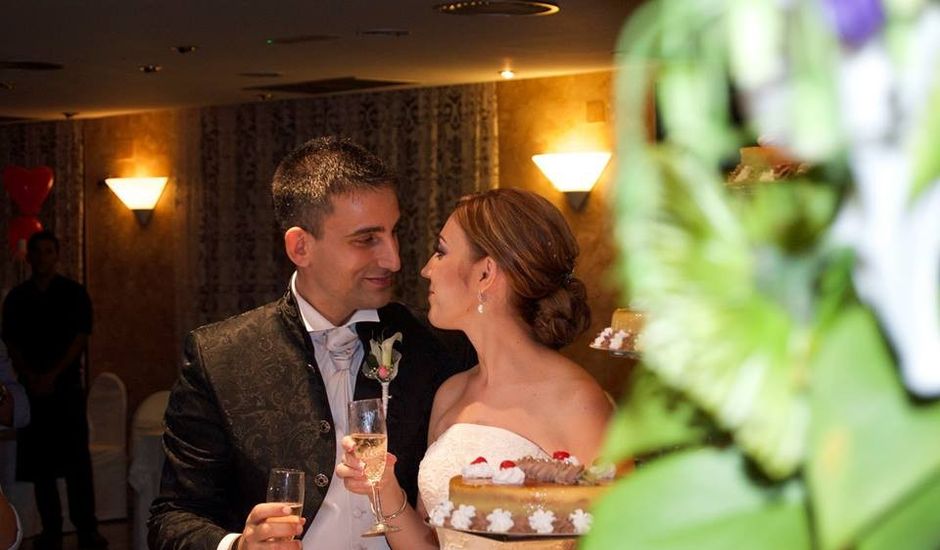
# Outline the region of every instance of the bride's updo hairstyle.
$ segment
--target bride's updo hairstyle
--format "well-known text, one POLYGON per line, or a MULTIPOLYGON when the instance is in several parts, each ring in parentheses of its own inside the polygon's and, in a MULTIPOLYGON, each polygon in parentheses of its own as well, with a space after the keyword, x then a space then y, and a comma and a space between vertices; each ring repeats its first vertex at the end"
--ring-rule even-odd
POLYGON ((475 261, 489 255, 507 275, 512 292, 511 302, 525 323, 529 325, 536 340, 554 350, 563 347, 588 328, 590 323, 590 309, 587 303, 585 285, 572 274, 579 251, 578 244, 561 212, 546 199, 532 192, 513 189, 495 189, 461 198, 453 214, 468 238, 475 261))

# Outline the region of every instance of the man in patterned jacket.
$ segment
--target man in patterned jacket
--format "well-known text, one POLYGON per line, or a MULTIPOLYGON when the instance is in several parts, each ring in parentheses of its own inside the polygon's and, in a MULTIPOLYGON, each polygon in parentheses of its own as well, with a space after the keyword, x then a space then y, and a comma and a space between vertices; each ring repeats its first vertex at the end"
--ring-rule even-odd
MULTIPOLYGON (((166 457, 161 494, 153 503, 148 542, 153 549, 219 550, 286 549, 387 548, 384 538, 362 538, 358 535, 373 522, 367 498, 347 492, 333 471, 342 450, 337 441, 346 433, 346 404, 352 399, 379 397, 381 386, 360 372, 370 341, 402 332, 400 371, 391 384, 388 417, 389 451, 398 457, 395 469, 413 505, 417 497, 417 470, 426 446, 428 421, 434 393, 444 378, 473 364, 473 350, 464 342, 449 349, 403 305, 390 302, 394 276, 400 268, 397 234, 399 216, 396 183, 379 159, 350 141, 320 137, 305 144, 282 160, 272 181, 276 215, 283 231, 286 252, 296 267, 288 292, 278 301, 221 322, 197 329, 186 339, 184 367, 167 406, 164 442, 166 457), (302 519, 285 522, 283 506, 264 503, 269 470, 276 467, 297 468, 307 473, 302 519)), ((403 501, 383 503, 386 510, 395 511, 403 501)))

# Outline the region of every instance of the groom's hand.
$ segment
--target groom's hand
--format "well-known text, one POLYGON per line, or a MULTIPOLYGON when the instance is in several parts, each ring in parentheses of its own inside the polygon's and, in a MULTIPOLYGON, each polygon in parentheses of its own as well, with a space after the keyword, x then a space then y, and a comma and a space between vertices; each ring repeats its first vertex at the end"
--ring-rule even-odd
POLYGON ((282 503, 262 503, 255 506, 248 515, 242 535, 237 539, 237 544, 233 550, 253 550, 261 548, 268 550, 301 550, 302 544, 300 540, 292 540, 301 533, 305 519, 299 516, 291 515, 290 508, 282 503))
MULTIPOLYGON (((338 477, 342 479, 347 490, 356 494, 371 495, 371 489, 364 474, 364 463, 354 455, 355 443, 351 437, 347 436, 342 439, 342 446, 345 452, 342 462, 336 466, 335 471, 338 477)), ((388 485, 397 485, 394 475, 394 466, 397 461, 397 456, 387 452, 385 468, 382 478, 376 485, 380 492, 388 485)))

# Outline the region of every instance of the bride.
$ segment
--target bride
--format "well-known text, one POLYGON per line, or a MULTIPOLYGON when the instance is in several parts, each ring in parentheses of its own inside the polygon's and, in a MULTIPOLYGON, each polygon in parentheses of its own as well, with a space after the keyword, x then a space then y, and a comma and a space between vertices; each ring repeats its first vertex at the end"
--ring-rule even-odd
MULTIPOLYGON (((556 351, 588 328, 590 317, 584 284, 572 274, 579 247, 562 215, 549 201, 533 193, 510 189, 498 189, 463 197, 440 232, 435 252, 420 273, 429 280, 429 321, 438 328, 463 330, 477 350, 480 364, 445 381, 436 394, 429 424, 428 448, 419 470, 420 497, 416 510, 407 505, 393 472, 394 458, 391 454, 379 489, 384 511, 403 509, 394 523, 402 530, 387 535, 390 546, 397 549, 438 548, 433 531, 423 523, 428 511, 447 497, 449 479, 480 455, 492 465, 529 455, 547 457, 557 450, 565 450, 588 465, 596 457, 611 408, 605 393, 588 372, 556 351)), ((349 437, 345 439, 346 459, 335 469, 350 491, 367 494, 369 490, 349 437)))

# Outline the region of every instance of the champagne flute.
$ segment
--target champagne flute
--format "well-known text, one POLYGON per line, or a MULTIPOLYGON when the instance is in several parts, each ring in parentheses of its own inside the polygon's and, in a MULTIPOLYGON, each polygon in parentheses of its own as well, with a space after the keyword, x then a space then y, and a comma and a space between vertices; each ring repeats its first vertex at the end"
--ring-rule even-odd
MULTIPOLYGON (((291 516, 301 516, 303 507, 305 486, 305 474, 301 470, 282 468, 274 468, 270 470, 266 501, 281 503, 289 507, 291 516)), ((278 522, 287 519, 271 518, 267 521, 278 522)))
POLYGON ((376 485, 381 479, 385 470, 387 447, 387 431, 384 411, 381 399, 351 401, 348 405, 348 425, 349 433, 355 443, 354 455, 364 463, 364 472, 371 489, 372 510, 376 520, 375 524, 368 530, 362 534, 363 537, 380 536, 390 532, 400 531, 398 527, 386 523, 376 485))

